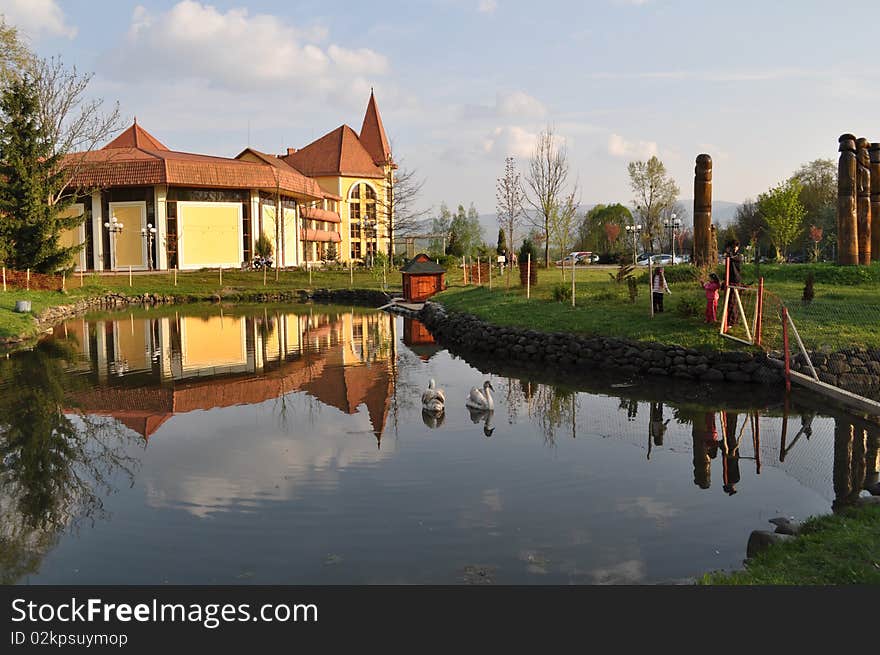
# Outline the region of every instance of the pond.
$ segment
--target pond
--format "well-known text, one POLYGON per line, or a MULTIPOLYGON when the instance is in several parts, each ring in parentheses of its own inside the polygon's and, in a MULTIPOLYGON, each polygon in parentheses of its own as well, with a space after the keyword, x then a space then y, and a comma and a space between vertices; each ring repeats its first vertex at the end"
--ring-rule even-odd
POLYGON ((768 518, 828 513, 836 499, 851 497, 878 479, 878 428, 835 412, 812 397, 784 395, 764 389, 616 379, 585 370, 575 377, 463 359, 442 349, 419 322, 365 309, 316 305, 225 307, 210 305, 93 315, 62 324, 35 348, 0 359, 0 580, 8 584, 385 584, 389 583, 614 584, 685 582, 712 569, 741 567, 750 530, 769 528, 768 518), (447 396, 445 412, 440 417, 422 413, 421 394, 432 377, 447 396), (494 390, 494 412, 475 412, 464 406, 470 389, 489 380, 494 390))

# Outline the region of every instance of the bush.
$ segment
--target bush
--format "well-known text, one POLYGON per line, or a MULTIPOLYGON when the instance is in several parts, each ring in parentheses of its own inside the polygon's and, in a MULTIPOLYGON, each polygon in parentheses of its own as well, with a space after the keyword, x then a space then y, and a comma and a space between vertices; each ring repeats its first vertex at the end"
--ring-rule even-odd
POLYGON ((254 253, 259 256, 265 258, 272 257, 274 249, 271 240, 267 237, 265 233, 261 233, 254 245, 254 253))
POLYGON ((704 307, 703 303, 698 299, 691 297, 681 297, 676 306, 676 313, 683 317, 688 317, 699 316, 704 307))
POLYGON ((638 294, 638 282, 634 276, 626 277, 627 284, 630 302, 635 304, 638 294))
POLYGON ((807 275, 802 297, 802 303, 805 305, 811 303, 815 295, 814 287, 815 277, 814 273, 811 270, 807 275))
POLYGON ((571 302, 571 287, 565 283, 555 284, 552 290, 552 297, 557 302, 571 302))
POLYGON ((609 273, 610 278, 617 283, 620 283, 633 277, 635 267, 630 264, 621 264, 615 274, 609 273))
POLYGON ((538 252, 534 245, 530 239, 525 239, 518 253, 519 272, 521 285, 526 287, 526 278, 528 275, 531 286, 536 286, 538 275, 537 271, 538 267, 538 252), (529 255, 531 255, 530 259, 531 263, 529 269, 529 255))
MULTIPOLYGON (((869 283, 880 283, 880 265, 876 264, 869 266, 844 266, 831 263, 799 264, 790 264, 764 264, 760 266, 760 274, 767 281, 805 283, 808 275, 812 273, 814 277, 814 283, 833 285, 851 286, 869 283)), ((756 281, 758 275, 754 264, 743 265, 743 277, 746 282, 756 281)))

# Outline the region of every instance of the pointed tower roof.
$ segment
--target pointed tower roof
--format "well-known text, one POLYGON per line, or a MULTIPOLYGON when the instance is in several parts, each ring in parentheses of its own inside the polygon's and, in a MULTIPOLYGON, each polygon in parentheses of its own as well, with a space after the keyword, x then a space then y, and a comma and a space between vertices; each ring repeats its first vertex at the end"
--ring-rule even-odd
POLYGON ((168 151, 169 149, 137 124, 136 117, 132 126, 125 130, 109 143, 103 147, 103 149, 138 148, 149 150, 168 151))
POLYGON ((374 163, 381 166, 390 161, 391 157, 391 151, 372 89, 371 94, 367 107, 359 137, 362 144, 372 157, 374 163))
POLYGON ((343 125, 301 149, 280 158, 305 175, 312 177, 326 175, 347 175, 361 177, 380 178, 384 177, 382 170, 375 165, 372 155, 365 149, 355 132, 348 125, 343 125))

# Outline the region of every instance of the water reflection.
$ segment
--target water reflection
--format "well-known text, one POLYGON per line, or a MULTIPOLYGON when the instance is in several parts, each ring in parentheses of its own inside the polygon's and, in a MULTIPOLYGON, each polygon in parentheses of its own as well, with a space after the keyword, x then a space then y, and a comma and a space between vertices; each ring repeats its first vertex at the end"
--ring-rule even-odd
POLYGON ((596 371, 561 377, 552 372, 460 359, 434 344, 419 323, 375 312, 314 305, 231 309, 212 306, 96 316, 68 322, 37 348, 0 361, 0 509, 3 515, 0 573, 3 581, 238 583, 461 582, 471 570, 490 571, 497 582, 637 582, 670 580, 741 562, 745 536, 771 516, 822 513, 879 490, 880 426, 801 400, 754 389, 719 397, 701 386, 602 379, 596 371), (497 391, 495 411, 482 412, 465 407, 469 389, 488 379, 497 391), (422 412, 420 396, 431 377, 447 392, 446 410, 438 415, 422 412), (91 519, 77 540, 64 536, 83 519, 91 519))

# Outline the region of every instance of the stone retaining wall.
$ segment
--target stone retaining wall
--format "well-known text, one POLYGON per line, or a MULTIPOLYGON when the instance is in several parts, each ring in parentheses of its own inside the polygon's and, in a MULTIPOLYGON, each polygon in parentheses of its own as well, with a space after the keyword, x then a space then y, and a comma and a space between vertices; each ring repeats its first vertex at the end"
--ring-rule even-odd
POLYGON ((495 326, 467 314, 447 314, 441 305, 428 302, 417 316, 442 344, 503 360, 515 360, 568 369, 605 368, 625 373, 664 376, 709 382, 723 381, 775 385, 784 382, 782 365, 761 352, 731 351, 706 352, 694 349, 608 337, 584 337, 567 333, 544 333, 520 328, 495 326))

